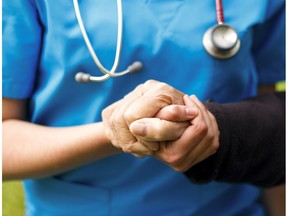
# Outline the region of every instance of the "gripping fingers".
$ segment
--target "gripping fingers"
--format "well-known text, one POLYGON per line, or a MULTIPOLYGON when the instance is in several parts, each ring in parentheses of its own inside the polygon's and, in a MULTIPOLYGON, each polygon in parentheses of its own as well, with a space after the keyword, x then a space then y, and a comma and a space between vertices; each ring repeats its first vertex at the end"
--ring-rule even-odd
POLYGON ((176 105, 170 105, 163 108, 157 113, 155 117, 169 121, 188 121, 193 119, 197 114, 197 110, 194 106, 176 105))
POLYGON ((149 149, 141 143, 139 142, 134 142, 134 143, 130 145, 125 145, 127 146, 123 147, 123 151, 127 153, 133 154, 134 156, 139 157, 150 156, 154 154, 154 151, 153 151, 149 149))
POLYGON ((138 120, 131 123, 129 128, 133 135, 137 137, 138 139, 146 141, 163 141, 174 140, 178 139, 189 125, 190 125, 189 122, 174 122, 163 120, 156 118, 144 118, 139 120, 138 120))
MULTIPOLYGON (((158 159, 166 164, 176 171, 184 172, 188 169, 193 165, 195 160, 199 157, 199 151, 195 152, 195 149, 198 148, 202 140, 206 133, 206 129, 198 125, 192 125, 187 128, 183 134, 178 140, 169 142, 167 144, 163 143, 159 151, 155 152, 154 156, 158 159)), ((200 149, 203 150, 203 146, 201 146, 200 149)))
POLYGON ((171 167, 174 170, 183 172, 202 160, 206 159, 208 157, 216 152, 219 145, 219 134, 217 125, 214 117, 199 100, 193 100, 196 98, 194 97, 189 98, 186 94, 183 99, 186 106, 191 107, 195 107, 198 109, 197 116, 191 120, 191 125, 184 132, 179 139, 166 143, 160 144, 160 148, 159 151, 155 152, 154 157, 171 167))

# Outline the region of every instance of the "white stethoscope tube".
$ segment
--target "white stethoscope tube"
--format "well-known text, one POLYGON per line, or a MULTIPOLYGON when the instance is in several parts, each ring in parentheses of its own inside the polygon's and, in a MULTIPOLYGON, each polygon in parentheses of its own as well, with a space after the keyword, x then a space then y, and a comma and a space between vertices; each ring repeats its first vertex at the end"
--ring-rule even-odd
MULTIPOLYGON (((89 74, 81 72, 78 72, 75 77, 77 82, 99 82, 104 81, 112 77, 118 77, 130 73, 141 70, 143 66, 141 62, 135 61, 124 70, 119 72, 116 72, 119 62, 122 42, 123 28, 122 0, 117 0, 118 25, 117 32, 117 40, 116 51, 113 65, 111 70, 106 69, 101 63, 96 54, 93 48, 89 39, 83 23, 79 7, 78 0, 73 0, 75 12, 83 38, 92 57, 95 63, 100 70, 105 75, 99 76, 92 76, 89 74)), ((239 51, 240 45, 240 41, 237 32, 230 26, 224 23, 224 16, 223 9, 222 0, 216 0, 216 10, 217 24, 211 28, 206 31, 203 37, 203 44, 207 52, 212 56, 219 59, 227 59, 232 57, 239 51)))
POLYGON ((119 63, 122 41, 122 35, 123 23, 122 4, 121 0, 117 0, 118 25, 116 51, 113 65, 110 71, 103 66, 95 53, 88 36, 84 26, 82 18, 79 7, 78 0, 73 0, 74 7, 77 20, 84 40, 91 55, 95 63, 99 69, 105 75, 99 76, 92 76, 89 74, 78 72, 75 77, 76 81, 79 82, 90 82, 88 81, 97 82, 104 81, 110 78, 111 77, 115 77, 122 76, 129 73, 137 71, 141 69, 142 69, 142 63, 137 61, 136 61, 130 65, 127 69, 119 72, 116 72, 119 63))

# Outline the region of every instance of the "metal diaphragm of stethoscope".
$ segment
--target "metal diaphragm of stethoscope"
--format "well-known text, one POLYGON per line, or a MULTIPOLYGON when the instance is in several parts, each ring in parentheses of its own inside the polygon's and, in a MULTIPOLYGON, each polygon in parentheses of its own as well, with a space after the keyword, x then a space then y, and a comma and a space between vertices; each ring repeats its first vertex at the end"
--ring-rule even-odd
POLYGON ((212 56, 219 59, 227 59, 232 57, 239 51, 240 45, 240 41, 237 33, 233 27, 224 23, 224 17, 222 0, 216 0, 216 12, 217 24, 206 31, 203 37, 203 44, 207 52, 212 56))
MULTIPOLYGON (((104 81, 112 77, 118 77, 123 75, 141 70, 143 66, 140 61, 135 61, 124 70, 119 72, 116 72, 119 63, 122 41, 123 30, 122 0, 117 0, 118 26, 116 51, 113 65, 111 70, 106 69, 101 63, 96 54, 92 46, 83 23, 79 7, 78 0, 73 0, 74 7, 76 16, 83 38, 92 57, 96 65, 99 69, 104 75, 100 76, 92 76, 89 74, 81 72, 78 72, 75 77, 77 82, 99 82, 104 81)), ((206 31, 203 37, 203 44, 207 52, 212 56, 219 59, 227 59, 233 57, 238 51, 240 47, 240 41, 237 32, 230 26, 224 23, 224 16, 223 9, 222 0, 216 0, 216 6, 217 24, 211 28, 206 31)))

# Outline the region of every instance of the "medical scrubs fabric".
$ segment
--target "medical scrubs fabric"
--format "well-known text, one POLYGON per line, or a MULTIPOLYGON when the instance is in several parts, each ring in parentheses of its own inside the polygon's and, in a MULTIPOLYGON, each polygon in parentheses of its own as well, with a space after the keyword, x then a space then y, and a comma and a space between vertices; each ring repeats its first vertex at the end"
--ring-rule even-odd
MULTIPOLYGON (((223 0, 226 23, 233 26, 239 34, 241 41, 240 51, 234 58, 227 60, 217 60, 207 54, 202 44, 202 36, 208 28, 216 24, 215 13, 215 1, 205 0, 137 0, 131 1, 123 0, 123 41, 119 69, 122 70, 137 59, 145 65, 142 71, 98 83, 78 84, 73 77, 80 71, 97 75, 101 74, 91 58, 83 39, 75 14, 72 0, 3 0, 3 97, 29 100, 29 118, 32 123, 54 127, 78 125, 101 121, 101 110, 132 90, 139 84, 151 79, 164 82, 187 94, 195 94, 203 101, 210 98, 218 102, 236 101, 257 94, 257 85, 273 83, 284 78, 285 51, 284 40, 284 0, 223 0)), ((88 215, 166 215, 176 216, 195 215, 199 216, 264 215, 264 210, 258 202, 259 189, 247 184, 210 183, 203 185, 194 185, 182 173, 176 172, 153 158, 138 159, 126 154, 120 154, 59 175, 43 179, 25 180, 26 204, 27 215, 88 215)), ((84 24, 93 47, 103 65, 112 68, 115 54, 117 31, 117 8, 115 0, 78 0, 84 24)))

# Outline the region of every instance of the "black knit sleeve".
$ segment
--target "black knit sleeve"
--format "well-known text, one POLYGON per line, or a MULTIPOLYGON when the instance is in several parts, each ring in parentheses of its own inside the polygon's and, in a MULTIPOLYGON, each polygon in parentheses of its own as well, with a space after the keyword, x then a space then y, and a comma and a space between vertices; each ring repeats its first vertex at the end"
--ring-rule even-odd
POLYGON ((237 103, 221 104, 210 102, 205 103, 208 109, 215 117, 220 131, 220 146, 216 154, 190 168, 185 174, 192 181, 196 183, 204 183, 212 181, 217 181, 235 183, 250 183, 262 187, 267 187, 277 185, 285 182, 285 92, 280 93, 274 93, 262 95, 237 103))

